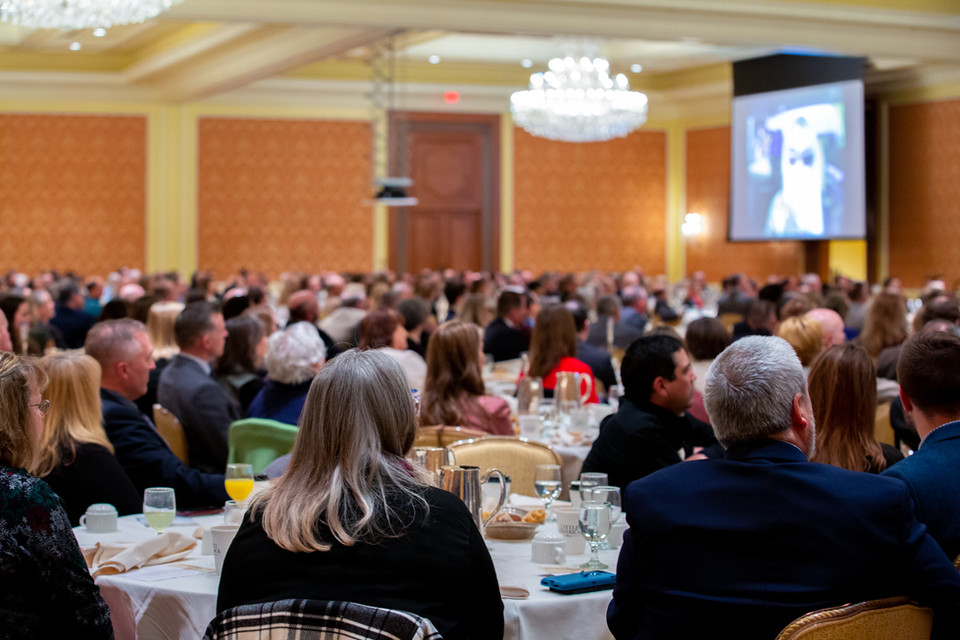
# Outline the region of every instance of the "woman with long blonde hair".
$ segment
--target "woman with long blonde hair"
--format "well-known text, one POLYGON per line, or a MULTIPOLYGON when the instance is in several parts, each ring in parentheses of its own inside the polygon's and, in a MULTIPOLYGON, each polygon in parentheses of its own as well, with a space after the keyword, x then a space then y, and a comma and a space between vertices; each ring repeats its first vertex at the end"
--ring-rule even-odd
POLYGON ((114 455, 114 450, 102 426, 101 402, 99 393, 101 370, 97 360, 78 351, 70 351, 45 356, 38 363, 49 381, 42 395, 49 404, 34 471, 50 485, 63 501, 71 523, 76 524, 91 503, 109 503, 116 507, 120 515, 138 513, 143 509, 139 493, 114 455))
POLYGON ((224 560, 217 602, 217 613, 239 605, 295 598, 338 600, 413 613, 430 619, 445 639, 503 637, 502 605, 496 575, 485 542, 463 503, 453 494, 431 486, 425 469, 411 466, 404 457, 414 443, 416 431, 414 403, 400 365, 379 349, 346 351, 329 362, 315 378, 299 421, 300 428, 286 472, 254 501, 224 560))
POLYGON ((2 636, 13 638, 113 638, 108 608, 90 574, 79 548, 66 512, 57 496, 46 483, 28 472, 37 462, 37 451, 44 427, 45 402, 41 394, 45 382, 43 373, 32 360, 4 352, 0 352, 0 519, 0 574, 4 583, 0 593, 0 617, 3 621, 2 636))
POLYGON ((808 385, 816 426, 816 452, 812 460, 851 470, 878 473, 903 458, 900 452, 888 445, 877 442, 874 435, 876 406, 876 371, 874 363, 864 347, 847 343, 830 347, 814 360, 808 376, 808 385))
POLYGON ((514 435, 509 406, 502 398, 487 395, 481 373, 482 343, 478 326, 469 322, 453 320, 440 325, 430 338, 427 351, 427 375, 422 395, 421 424, 462 426, 477 429, 498 435, 514 435))

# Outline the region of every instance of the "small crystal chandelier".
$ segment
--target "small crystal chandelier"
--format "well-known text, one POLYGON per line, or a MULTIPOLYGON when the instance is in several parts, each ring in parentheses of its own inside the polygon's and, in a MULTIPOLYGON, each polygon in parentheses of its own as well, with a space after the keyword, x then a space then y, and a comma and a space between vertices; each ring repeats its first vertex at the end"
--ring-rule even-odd
POLYGON ((143 22, 156 16, 184 0, 0 0, 0 21, 35 29, 50 29, 77 30, 95 28, 109 28, 115 25, 143 22))
POLYGON ((614 78, 609 77, 609 60, 596 55, 596 44, 588 41, 568 44, 570 53, 564 58, 554 58, 549 61, 549 71, 531 74, 529 90, 512 93, 511 109, 515 123, 533 135, 559 141, 576 142, 602 141, 625 136, 642 125, 647 119, 647 97, 642 93, 630 90, 626 75, 619 74, 614 78))

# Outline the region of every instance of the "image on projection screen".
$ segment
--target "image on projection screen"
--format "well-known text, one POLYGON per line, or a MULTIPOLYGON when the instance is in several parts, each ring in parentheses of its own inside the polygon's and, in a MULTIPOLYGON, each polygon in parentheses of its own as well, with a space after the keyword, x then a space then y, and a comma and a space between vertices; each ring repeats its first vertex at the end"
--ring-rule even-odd
POLYGON ((731 240, 849 238, 862 237, 865 231, 863 172, 863 114, 862 83, 855 81, 737 97, 734 101, 732 209, 730 231, 731 240))

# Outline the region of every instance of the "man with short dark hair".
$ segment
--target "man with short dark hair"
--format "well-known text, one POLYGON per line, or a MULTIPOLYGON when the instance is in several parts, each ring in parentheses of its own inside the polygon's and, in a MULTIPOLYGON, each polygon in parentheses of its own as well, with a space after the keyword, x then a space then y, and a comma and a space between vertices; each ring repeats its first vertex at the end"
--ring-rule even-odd
POLYGON ((484 354, 492 354, 495 362, 519 358, 521 353, 529 349, 529 335, 522 329, 526 310, 526 301, 523 294, 510 290, 505 290, 500 293, 497 303, 497 318, 486 327, 484 334, 484 354))
POLYGON ((754 299, 748 303, 748 308, 744 320, 735 324, 732 333, 734 341, 750 335, 769 336, 776 333, 778 323, 776 305, 768 300, 754 299))
POLYGON ((707 637, 770 640, 798 616, 821 608, 904 594, 934 608, 935 638, 954 638, 960 622, 960 575, 914 515, 907 487, 895 480, 807 461, 815 449, 815 424, 804 372, 792 347, 781 338, 751 336, 732 344, 713 362, 706 376, 705 401, 718 439, 727 450, 723 459, 671 466, 628 485, 623 502, 629 528, 625 534, 617 568, 617 581, 606 620, 616 640, 707 637))
POLYGON ((219 473, 225 469, 228 449, 228 432, 231 423, 242 417, 240 407, 211 376, 211 361, 222 355, 227 334, 223 317, 215 305, 207 302, 196 302, 187 305, 178 315, 174 327, 175 338, 180 351, 162 371, 158 388, 158 402, 173 413, 182 423, 187 440, 191 466, 207 473, 219 473))
POLYGON ((612 324, 612 343, 614 347, 625 349, 635 341, 643 336, 643 330, 625 323, 621 321, 621 300, 616 296, 611 295, 599 298, 596 305, 597 321, 590 326, 587 338, 587 343, 603 348, 607 348, 610 337, 609 328, 612 324))
POLYGON ((924 331, 911 337, 903 344, 897 366, 900 395, 905 412, 915 426, 921 441, 917 452, 887 469, 883 474, 903 481, 908 485, 918 519, 926 524, 929 532, 951 559, 960 555, 960 440, 960 340, 954 332, 924 331))
POLYGON ((687 410, 692 406, 694 374, 687 354, 680 340, 671 336, 653 335, 636 340, 626 351, 621 368, 624 395, 617 413, 604 419, 599 434, 583 464, 582 472, 607 472, 610 483, 623 489, 631 482, 665 467, 681 462, 679 450, 684 450, 686 456, 696 453, 698 449, 716 445, 716 440, 710 426, 690 415, 687 410))
POLYGON ((104 428, 120 464, 140 492, 149 487, 162 486, 172 487, 176 493, 178 506, 182 508, 196 508, 221 505, 229 498, 224 488, 224 473, 203 473, 184 464, 170 449, 148 417, 139 411, 133 401, 145 394, 150 371, 155 367, 152 356, 153 349, 143 324, 130 318, 97 323, 88 333, 85 345, 86 353, 98 361, 102 371, 100 392, 104 428))
POLYGON ((60 288, 54 317, 50 319, 50 324, 58 329, 67 348, 72 349, 82 348, 87 333, 96 320, 84 311, 84 298, 77 285, 69 283, 60 288))

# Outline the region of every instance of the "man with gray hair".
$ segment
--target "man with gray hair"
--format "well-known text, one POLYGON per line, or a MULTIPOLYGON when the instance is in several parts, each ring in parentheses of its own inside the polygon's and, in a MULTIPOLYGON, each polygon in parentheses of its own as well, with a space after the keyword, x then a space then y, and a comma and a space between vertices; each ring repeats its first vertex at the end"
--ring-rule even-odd
POLYGON ((671 466, 630 484, 623 501, 628 524, 617 569, 617 582, 606 618, 616 640, 667 638, 731 637, 770 640, 798 616, 821 608, 904 594, 936 608, 934 637, 949 637, 960 625, 960 575, 914 515, 907 487, 899 481, 808 462, 816 444, 813 414, 802 366, 790 345, 780 338, 753 336, 734 342, 710 365, 705 384, 705 403, 717 436, 727 451, 722 459, 671 466))

